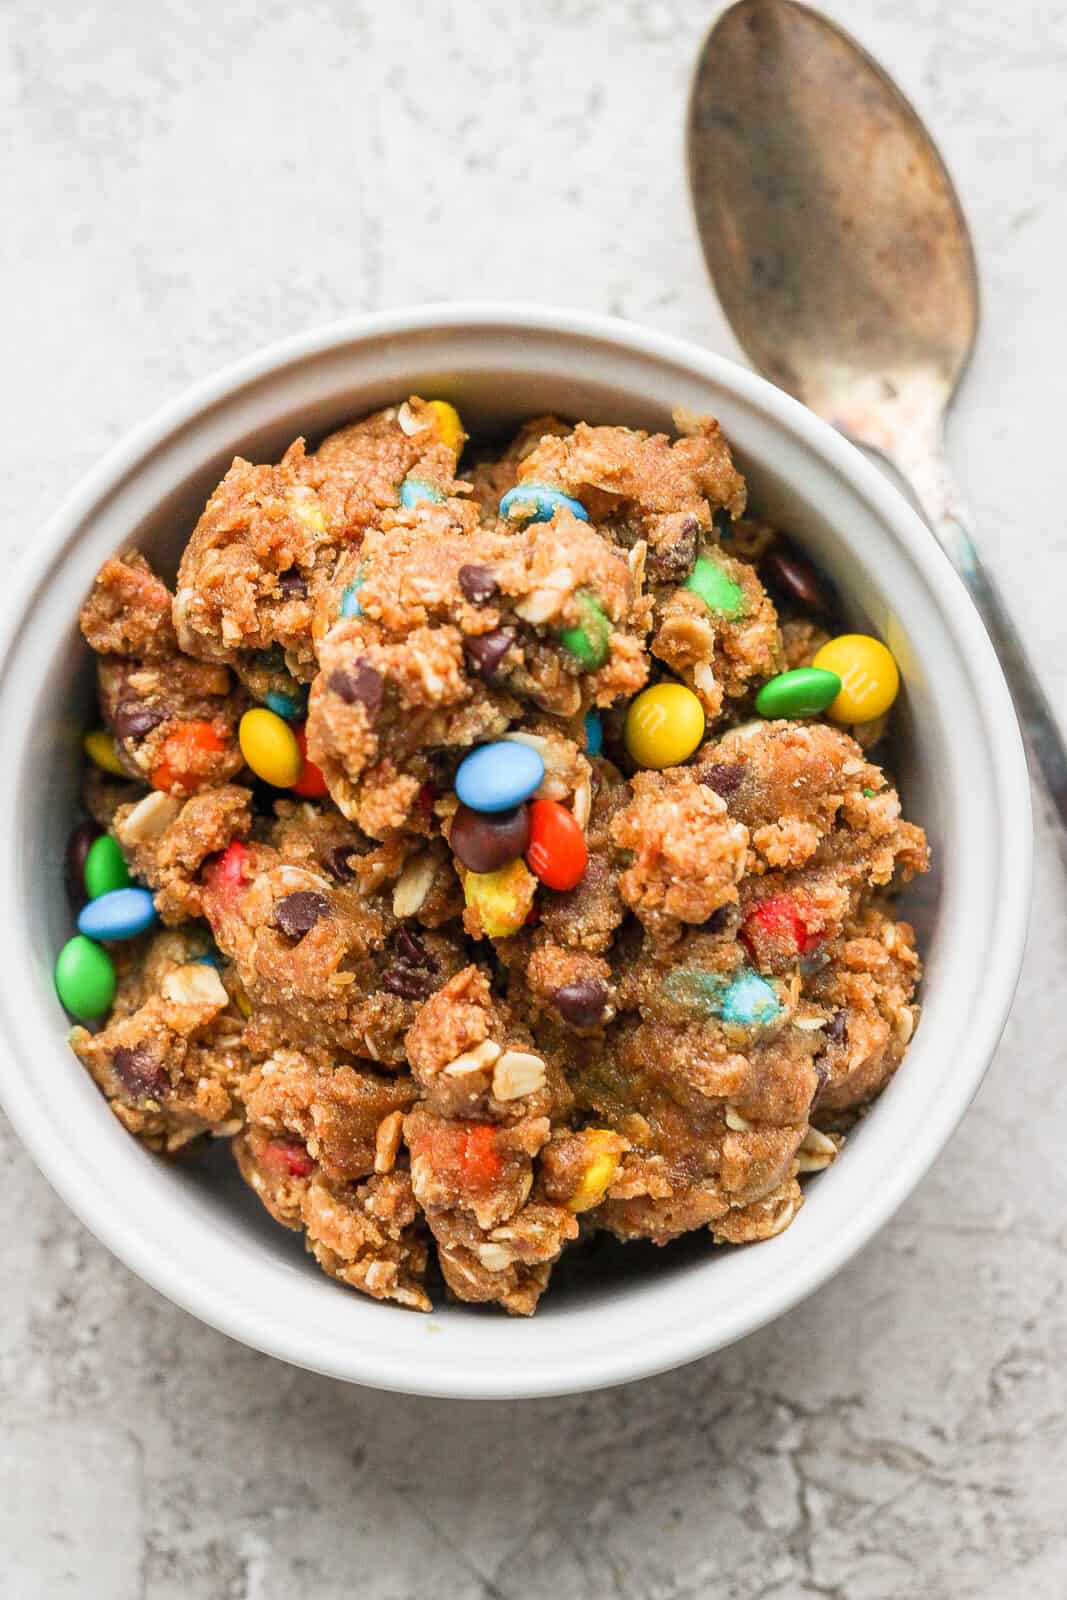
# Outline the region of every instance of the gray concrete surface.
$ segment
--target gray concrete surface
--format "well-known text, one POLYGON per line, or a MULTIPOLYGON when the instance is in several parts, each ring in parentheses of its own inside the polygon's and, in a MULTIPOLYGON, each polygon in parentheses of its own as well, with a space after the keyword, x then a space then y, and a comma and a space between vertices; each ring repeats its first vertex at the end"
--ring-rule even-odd
MULTIPOLYGON (((3 1314, 0 1320, 0 1593, 12 1600, 235 1600, 618 1596, 620 1600, 885 1600, 1057 1600, 1067 1589, 1067 1159, 1067 1055, 1061 1025, 1066 930, 1062 869, 1043 820, 1032 943, 1019 999, 995 1067, 951 1149, 891 1227, 817 1299, 744 1345, 672 1376, 589 1398, 472 1409, 347 1390, 243 1351, 154 1296, 82 1231, 0 1124, 3 1314)), ((691 232, 680 157, 684 87, 711 0, 543 0, 539 3, 279 0, 84 0, 80 6, 8 0, 0 8, 4 557, 16 554, 74 479, 125 429, 192 379, 261 342, 345 312, 417 299, 518 295, 609 310, 728 349, 691 232)), ((1067 370, 1062 298, 1065 231, 1067 10, 1050 0, 834 0, 830 8, 890 65, 940 133, 976 229, 986 291, 986 331, 952 427, 952 449, 979 515, 982 540, 1059 698, 1067 696, 1064 626, 1067 370)))

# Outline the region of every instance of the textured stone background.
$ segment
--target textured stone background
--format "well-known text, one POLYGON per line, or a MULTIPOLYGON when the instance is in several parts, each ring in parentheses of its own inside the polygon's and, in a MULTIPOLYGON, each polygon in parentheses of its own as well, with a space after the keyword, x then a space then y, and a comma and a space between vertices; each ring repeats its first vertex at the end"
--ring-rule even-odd
MULTIPOLYGON (((1 1122, 4 1312, 0 1324, 0 1594, 22 1600, 265 1600, 473 1596, 876 1600, 909 1592, 930 1600, 1059 1600, 1066 1590, 1067 1177, 1061 1000, 1065 934, 1062 867, 1043 823, 1032 948, 1018 1003, 994 1070, 949 1152, 892 1226, 816 1300, 731 1352, 662 1379, 585 1399, 468 1408, 348 1390, 240 1349, 160 1300, 107 1255, 56 1200, 1 1122)), ((74 479, 124 430, 191 380, 266 340, 346 312, 418 299, 515 295, 609 310, 728 349, 691 232, 680 156, 684 89, 711 0, 552 0, 480 3, 83 0, 79 6, 0 5, 4 305, 3 554, 15 554, 74 479)), ((1067 567, 1063 279, 1067 11, 1054 0, 837 0, 829 7, 883 57, 939 131, 976 229, 987 298, 982 346, 952 426, 952 448, 979 514, 982 542, 1026 625, 1049 684, 1067 692, 1061 603, 1067 567), (1041 547, 1040 582, 1019 558, 1024 536, 1041 547)))

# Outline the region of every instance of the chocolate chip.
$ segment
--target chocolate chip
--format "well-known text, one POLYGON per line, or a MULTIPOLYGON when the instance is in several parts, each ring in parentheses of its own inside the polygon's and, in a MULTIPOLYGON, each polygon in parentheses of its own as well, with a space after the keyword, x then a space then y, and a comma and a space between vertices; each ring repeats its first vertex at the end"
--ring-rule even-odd
POLYGON ((562 986, 553 992, 553 1000, 564 1021, 577 1028, 595 1028, 603 1021, 608 1001, 608 987, 601 979, 581 979, 562 986))
POLYGON ((435 972, 437 964, 417 934, 405 926, 401 926, 397 931, 394 938, 394 947, 400 960, 413 967, 421 967, 435 972))
POLYGON ((67 893, 73 909, 77 911, 85 904, 87 897, 84 880, 85 861, 90 847, 101 834, 103 830, 95 821, 87 820, 78 824, 72 832, 68 841, 65 857, 65 878, 67 893))
POLYGON ((129 1097, 134 1100, 165 1098, 170 1088, 170 1082, 164 1069, 147 1047, 140 1045, 132 1047, 119 1046, 112 1052, 111 1061, 115 1073, 129 1097))
POLYGON ((701 784, 710 788, 722 798, 729 799, 737 793, 743 783, 746 771, 745 764, 729 763, 713 763, 701 768, 699 772, 699 780, 701 784))
POLYGON ((843 1009, 839 1009, 833 1014, 826 1027, 824 1037, 828 1043, 843 1045, 847 1043, 848 1039, 847 1012, 843 1009))
POLYGON ((328 915, 330 907, 327 897, 321 893, 310 891, 299 891, 285 897, 276 904, 274 912, 275 923, 286 935, 299 939, 308 933, 322 917, 328 915))
POLYGON ((783 541, 772 546, 760 562, 760 573, 770 588, 782 598, 803 609, 825 615, 831 608, 832 602, 828 587, 807 558, 792 546, 783 541))
POLYGON ((308 583, 306 578, 294 568, 279 575, 278 580, 278 588, 284 598, 289 599, 297 599, 306 597, 308 590, 308 583))
POLYGON ((509 629, 497 629, 481 636, 469 636, 464 639, 464 649, 473 671, 488 682, 494 676, 515 640, 515 633, 509 629))
POLYGON ((360 704, 364 706, 369 720, 373 721, 381 708, 384 696, 384 680, 375 667, 365 658, 359 658, 350 669, 339 669, 331 673, 327 681, 328 689, 350 705, 360 704))
POLYGON ((151 707, 139 701, 132 700, 121 703, 113 716, 113 730, 116 738, 123 742, 143 737, 159 724, 169 719, 170 713, 165 707, 151 707))
POLYGON ((429 973, 416 971, 403 964, 388 968, 382 975, 382 987, 387 991, 406 999, 421 1001, 426 1000, 433 991, 433 980, 429 973))
POLYGON ((333 848, 328 852, 324 863, 327 869, 334 878, 340 882, 349 882, 357 875, 349 863, 349 857, 356 852, 349 846, 338 846, 333 848))
POLYGON ((472 605, 483 606, 499 592, 499 586, 493 570, 490 566, 480 563, 462 565, 458 572, 458 582, 463 595, 472 605))

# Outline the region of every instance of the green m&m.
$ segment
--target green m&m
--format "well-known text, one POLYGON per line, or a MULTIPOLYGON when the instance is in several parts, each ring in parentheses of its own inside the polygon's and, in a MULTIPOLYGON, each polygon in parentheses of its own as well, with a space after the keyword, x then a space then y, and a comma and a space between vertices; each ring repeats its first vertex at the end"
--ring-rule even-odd
POLYGON ((55 982, 57 993, 66 1010, 82 1022, 97 1020, 108 1012, 114 998, 116 987, 116 974, 111 958, 103 947, 83 935, 76 935, 63 946, 56 963, 55 982))
POLYGON ((113 837, 105 834, 95 840, 87 852, 83 873, 86 893, 91 900, 129 885, 130 877, 122 851, 113 837))
POLYGON ((611 623, 601 603, 596 595, 587 590, 581 590, 574 597, 580 620, 577 625, 563 629, 560 634, 561 643, 587 670, 594 671, 603 666, 608 657, 611 633, 611 623))
POLYGON ((697 594, 712 614, 734 621, 743 614, 745 607, 744 595, 741 586, 715 561, 702 557, 697 560, 684 586, 697 594))
POLYGON ((769 719, 814 716, 824 711, 836 698, 840 691, 841 681, 837 674, 826 670, 808 667, 791 670, 774 677, 765 684, 756 696, 755 707, 759 715, 769 719))

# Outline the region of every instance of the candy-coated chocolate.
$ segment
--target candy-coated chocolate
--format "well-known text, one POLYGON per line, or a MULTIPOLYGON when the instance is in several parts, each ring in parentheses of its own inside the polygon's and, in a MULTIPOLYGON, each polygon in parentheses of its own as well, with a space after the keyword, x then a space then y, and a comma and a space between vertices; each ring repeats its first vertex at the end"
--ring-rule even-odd
POLYGON ((599 712, 591 710, 586 713, 584 724, 586 743, 586 753, 593 758, 601 754, 603 746, 603 725, 599 712))
POLYGON ((491 938, 508 937, 517 932, 527 920, 536 890, 536 881, 520 859, 496 871, 484 874, 468 872, 464 875, 463 885, 466 906, 477 912, 482 932, 491 938))
POLYGON ((296 784, 300 777, 303 760, 296 737, 291 727, 275 713, 265 708, 254 708, 243 715, 239 727, 239 743, 246 763, 257 776, 275 788, 289 788, 296 784))
POLYGON ((473 810, 494 813, 514 809, 533 794, 544 778, 544 762, 539 753, 528 745, 515 741, 497 741, 478 748, 465 758, 457 771, 455 783, 456 792, 462 802, 473 810))
POLYGON ((552 487, 533 483, 522 483, 507 491, 500 501, 498 514, 503 518, 517 522, 532 522, 549 521, 558 509, 566 509, 579 520, 588 521, 589 517, 585 508, 579 501, 552 487))
POLYGON ((287 721, 296 721, 305 715, 307 706, 307 694, 304 689, 291 693, 273 690, 267 693, 264 702, 267 708, 287 721))
POLYGON ((127 887, 110 891, 88 902, 78 916, 78 932, 90 939, 100 941, 120 941, 136 937, 154 925, 158 918, 151 893, 146 889, 139 887, 127 887))
POLYGON ((577 624, 563 629, 560 634, 560 642, 587 670, 596 671, 607 661, 610 647, 611 629, 610 620, 596 595, 588 591, 581 591, 574 597, 580 620, 577 624))
POLYGON ((91 845, 103 834, 100 825, 90 818, 76 825, 69 838, 65 854, 65 881, 69 899, 74 910, 78 910, 88 897, 85 879, 85 865, 91 845))
POLYGON ((841 682, 841 690, 827 710, 829 718, 838 724, 849 725, 876 720, 890 709, 899 691, 899 672, 893 656, 882 642, 872 637, 859 634, 846 634, 834 638, 820 649, 814 659, 813 665, 837 674, 841 682))
POLYGON ((812 564, 793 546, 784 541, 778 541, 763 557, 760 564, 760 576, 778 596, 803 609, 825 614, 831 607, 830 590, 812 564))
POLYGON ((743 921, 740 936, 753 956, 757 957, 761 947, 777 948, 782 954, 808 956, 819 944, 825 923, 812 905, 800 902, 790 895, 777 894, 760 901, 750 908, 743 921))
POLYGON ((118 759, 113 736, 105 729, 96 729, 84 736, 83 745, 87 754, 97 767, 113 775, 121 777, 128 776, 118 759))
POLYGON ((400 492, 400 505, 405 508, 411 508, 425 502, 440 503, 445 499, 443 492, 434 485, 424 480, 410 477, 403 481, 400 492))
POLYGON ((745 606, 743 589, 715 560, 702 557, 697 559, 684 586, 698 595, 712 614, 734 621, 743 614, 745 606))
POLYGON ((364 580, 361 573, 357 573, 352 583, 345 588, 342 594, 339 613, 342 618, 361 617, 362 612, 358 597, 358 591, 363 585, 364 580))
POLYGON ((771 984, 754 972, 744 970, 730 983, 722 997, 720 1012, 723 1022, 737 1026, 752 1027, 769 1023, 779 1014, 781 1007, 777 994, 771 984))
POLYGON ((576 1213, 587 1211, 599 1203, 615 1178, 621 1161, 620 1138, 612 1129, 587 1128, 581 1131, 580 1137, 585 1147, 586 1160, 580 1181, 567 1203, 570 1210, 576 1213))
POLYGON ((627 713, 624 730, 625 743, 632 758, 638 766, 658 770, 682 764, 698 748, 704 736, 705 722, 703 710, 697 695, 680 683, 665 682, 646 689, 633 700, 627 713))
POLYGON ((669 975, 664 985, 665 991, 672 1002, 703 1017, 716 1017, 734 1026, 754 1027, 772 1021, 781 1010, 781 1005, 773 986, 751 969, 743 969, 731 979, 718 972, 711 972, 698 968, 678 968, 669 975))
POLYGON ((83 880, 87 897, 92 900, 128 886, 130 882, 129 872, 122 851, 114 838, 109 835, 102 835, 93 842, 85 857, 83 880))
POLYGON ((307 742, 305 728, 301 726, 295 730, 297 742, 301 758, 301 767, 298 779, 291 787, 293 792, 305 798, 324 798, 328 793, 326 782, 320 768, 307 757, 307 742))
POLYGON ((561 986, 553 991, 552 999, 564 1022, 574 1027, 585 1029, 597 1027, 605 1020, 608 1010, 610 996, 607 984, 601 978, 583 978, 561 986))
POLYGON ((100 945, 81 935, 76 935, 64 945, 58 956, 55 971, 55 983, 58 996, 65 1009, 82 1022, 98 1020, 108 1012, 113 1001, 116 988, 116 976, 113 963, 108 953, 100 945))
POLYGON ((755 706, 760 715, 769 719, 815 716, 827 709, 841 690, 841 680, 835 672, 815 667, 793 669, 776 676, 763 685, 756 697, 755 706))
POLYGON ((449 839, 452 850, 463 865, 472 872, 482 874, 494 872, 522 856, 526 850, 530 831, 529 808, 525 804, 508 811, 494 813, 474 810, 461 803, 453 818, 449 839))
POLYGON ((191 720, 177 723, 164 741, 159 759, 151 774, 152 786, 163 792, 194 791, 206 780, 198 770, 198 753, 221 753, 226 747, 212 723, 202 720, 191 720))
POLYGON ((561 892, 573 889, 583 878, 588 862, 588 853, 584 834, 572 812, 554 799, 536 799, 530 805, 529 843, 526 852, 527 864, 545 886, 561 892))
POLYGON ((440 438, 458 457, 462 450, 466 437, 460 416, 454 405, 447 401, 439 399, 428 401, 428 408, 434 413, 440 438))

